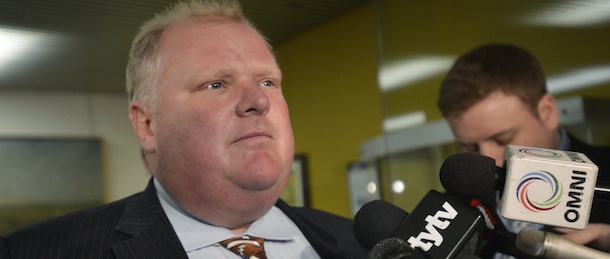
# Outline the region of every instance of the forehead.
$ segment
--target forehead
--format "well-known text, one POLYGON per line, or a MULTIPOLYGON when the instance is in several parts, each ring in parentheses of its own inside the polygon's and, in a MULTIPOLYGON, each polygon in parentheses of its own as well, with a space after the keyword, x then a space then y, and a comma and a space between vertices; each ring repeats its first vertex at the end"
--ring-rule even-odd
POLYGON ((215 21, 185 20, 176 23, 168 27, 161 40, 159 52, 163 60, 164 71, 170 70, 174 67, 181 66, 180 70, 186 73, 190 70, 213 69, 227 69, 220 67, 227 66, 244 68, 245 67, 278 71, 277 64, 269 45, 259 33, 249 25, 242 22, 230 20, 215 21))
POLYGON ((220 20, 188 19, 176 22, 167 27, 161 38, 160 45, 162 51, 166 51, 166 47, 171 45, 172 47, 179 46, 187 47, 208 46, 218 46, 235 45, 241 43, 241 46, 247 46, 252 45, 256 47, 263 45, 268 48, 268 46, 261 35, 250 26, 242 22, 228 19, 220 20))
POLYGON ((501 118, 505 116, 511 116, 515 114, 529 113, 531 114, 530 110, 527 104, 522 101, 518 96, 504 93, 500 91, 496 91, 491 93, 465 110, 463 113, 453 117, 477 120, 477 119, 490 120, 501 118))
POLYGON ((512 95, 507 95, 500 92, 492 94, 478 102, 459 115, 448 117, 447 119, 455 136, 461 141, 468 142, 476 141, 490 137, 502 132, 510 130, 529 123, 536 120, 528 107, 516 96, 512 95))
POLYGON ((213 81, 224 80, 228 83, 241 82, 252 82, 264 79, 271 79, 280 85, 282 78, 281 71, 267 43, 262 36, 246 24, 234 21, 210 22, 185 21, 175 24, 164 33, 159 50, 161 61, 160 74, 156 90, 160 99, 167 95, 172 95, 176 92, 185 93, 202 85, 213 81))

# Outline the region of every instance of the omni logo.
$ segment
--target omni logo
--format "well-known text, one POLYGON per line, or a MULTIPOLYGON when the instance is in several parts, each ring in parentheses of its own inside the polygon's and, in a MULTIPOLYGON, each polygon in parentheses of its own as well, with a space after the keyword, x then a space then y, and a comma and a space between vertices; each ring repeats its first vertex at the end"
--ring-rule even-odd
POLYGON ((537 212, 550 210, 554 208, 558 205, 563 194, 563 190, 562 186, 555 176, 545 171, 541 171, 537 172, 529 172, 520 179, 516 193, 518 201, 527 209, 533 212, 537 212), (546 197, 539 197, 542 195, 531 195, 529 189, 531 187, 540 190, 540 184, 546 185, 550 191, 548 195, 543 195, 546 197))

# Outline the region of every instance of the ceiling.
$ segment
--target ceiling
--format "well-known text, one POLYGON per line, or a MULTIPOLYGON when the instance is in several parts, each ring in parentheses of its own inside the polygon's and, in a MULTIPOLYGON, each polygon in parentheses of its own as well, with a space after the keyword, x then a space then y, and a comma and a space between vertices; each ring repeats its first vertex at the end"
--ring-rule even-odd
MULTIPOLYGON (((58 91, 120 93, 124 92, 124 72, 131 41, 141 23, 176 0, 49 0, 0 0, 0 91, 58 91), (20 49, 32 43, 36 44, 30 49, 20 49)), ((371 0, 241 0, 245 13, 270 40, 273 45, 277 45, 297 35, 332 19, 371 0)))

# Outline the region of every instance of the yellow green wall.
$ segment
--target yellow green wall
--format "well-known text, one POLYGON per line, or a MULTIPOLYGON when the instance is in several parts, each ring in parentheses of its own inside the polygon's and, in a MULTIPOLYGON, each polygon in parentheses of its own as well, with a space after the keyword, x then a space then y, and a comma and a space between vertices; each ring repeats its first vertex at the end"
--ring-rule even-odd
MULTIPOLYGON (((459 2, 385 0, 377 2, 380 11, 382 52, 380 62, 377 57, 375 11, 375 3, 366 5, 280 45, 275 46, 278 61, 284 73, 284 93, 290 106, 296 145, 296 153, 308 155, 309 177, 312 207, 350 217, 346 175, 347 164, 359 159, 359 146, 362 142, 382 134, 381 123, 385 113, 391 115, 418 110, 426 111, 428 121, 439 120, 441 116, 435 104, 442 74, 383 96, 377 90, 377 70, 380 63, 431 54, 455 57, 478 45, 492 41, 519 44, 532 51, 540 60, 548 75, 565 72, 577 67, 594 64, 606 64, 609 58, 607 33, 610 26, 606 25, 590 28, 557 28, 522 26, 509 18, 539 7, 530 1, 503 1, 491 2, 471 1, 459 2)), ((427 174, 422 172, 422 168, 397 170, 403 172, 420 172, 408 176, 409 182, 419 189, 438 189, 438 185, 430 180, 427 174)), ((560 97, 572 95, 610 97, 610 87, 607 83, 603 86, 556 95, 560 97)), ((409 208, 422 198, 409 194, 409 208)))
POLYGON ((371 5, 366 5, 324 25, 301 35, 274 48, 283 73, 283 91, 289 105, 295 139, 295 153, 308 155, 310 197, 312 207, 345 216, 350 216, 346 174, 348 163, 359 160, 359 146, 363 141, 381 134, 381 101, 377 88, 376 73, 377 67, 373 9, 371 5))

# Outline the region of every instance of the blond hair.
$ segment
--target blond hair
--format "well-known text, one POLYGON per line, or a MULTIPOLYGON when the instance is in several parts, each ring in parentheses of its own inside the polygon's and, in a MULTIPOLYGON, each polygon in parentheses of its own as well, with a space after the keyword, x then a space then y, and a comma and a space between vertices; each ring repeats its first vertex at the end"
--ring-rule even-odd
POLYGON ((126 89, 129 101, 139 100, 154 111, 156 106, 156 89, 160 75, 163 69, 163 58, 159 51, 161 38, 168 27, 178 22, 186 20, 192 20, 203 23, 209 22, 228 21, 235 21, 243 23, 250 27, 262 35, 244 15, 240 3, 236 0, 207 0, 203 1, 198 1, 180 2, 168 8, 143 24, 132 43, 126 73, 126 89))

